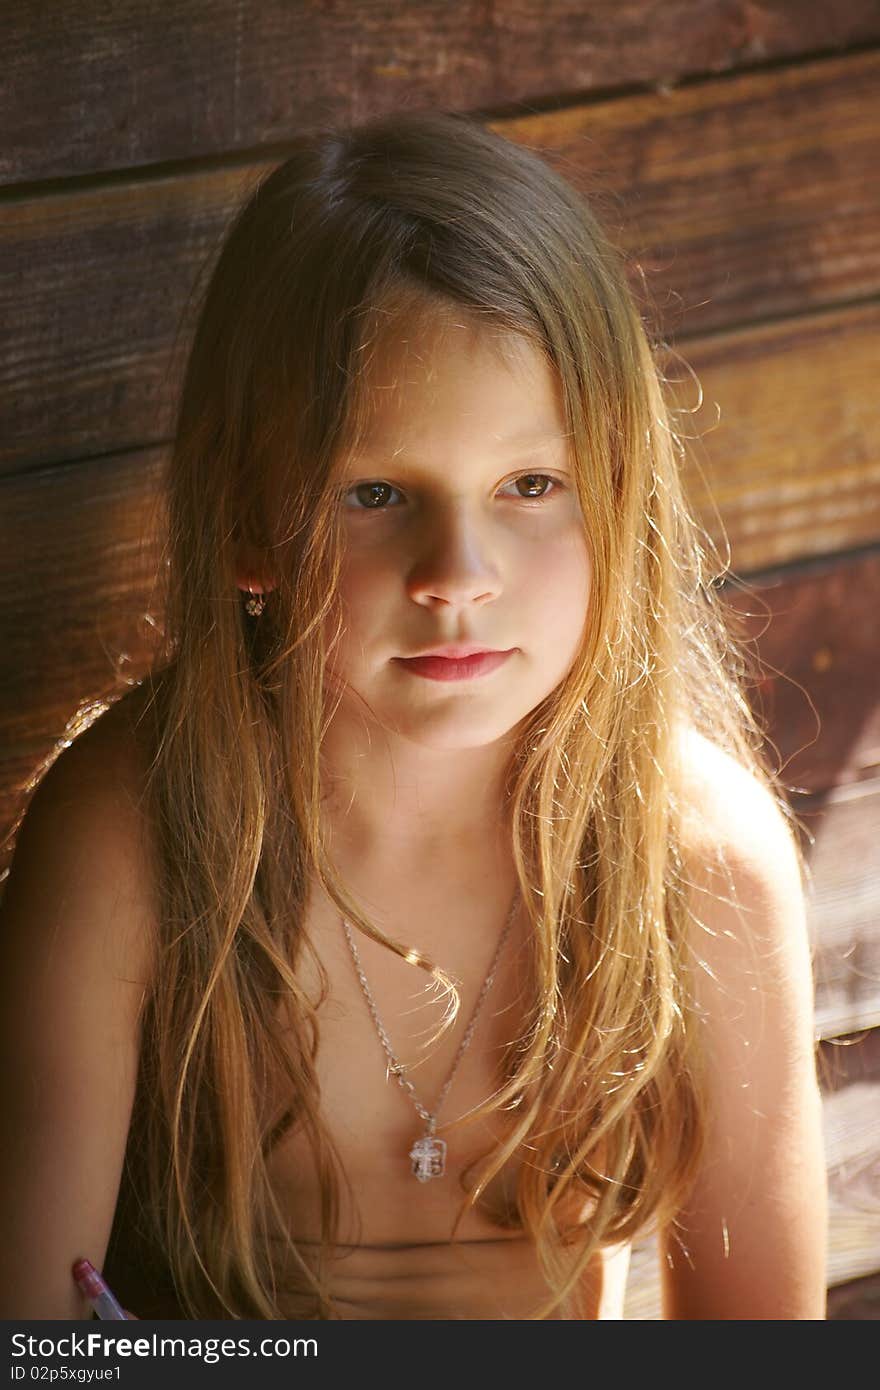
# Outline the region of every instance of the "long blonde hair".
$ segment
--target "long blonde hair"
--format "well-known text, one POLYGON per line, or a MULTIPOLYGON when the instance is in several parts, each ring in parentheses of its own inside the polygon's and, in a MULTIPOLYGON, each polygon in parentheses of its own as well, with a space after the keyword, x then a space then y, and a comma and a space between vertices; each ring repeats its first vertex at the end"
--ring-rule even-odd
MULTIPOLYGON (((463 1213, 512 1156, 524 1153, 511 1221, 534 1240, 549 1290, 536 1318, 565 1306, 599 1247, 625 1240, 674 1214, 696 1170, 706 1105, 683 964, 689 921, 682 867, 682 789, 677 731, 695 726, 771 785, 744 693, 743 655, 707 573, 705 539, 682 499, 679 448, 651 343, 627 283, 624 266, 583 198, 541 159, 462 116, 420 112, 300 136, 290 157, 258 186, 233 223, 206 288, 185 373, 168 473, 165 643, 150 684, 156 743, 146 793, 156 840, 162 918, 156 971, 143 1014, 138 1152, 141 1206, 189 1317, 335 1317, 326 1263, 339 1235, 342 1167, 322 1120, 315 1068, 319 1006, 297 982, 308 884, 314 875, 351 924, 403 957, 411 945, 384 937, 337 876, 325 850, 319 757, 328 715, 326 654, 339 635, 339 460, 355 445, 369 406, 364 366, 378 337, 410 314, 452 305, 486 327, 523 335, 546 355, 561 382, 576 478, 593 561, 593 591, 581 649, 562 683, 523 722, 506 780, 517 878, 531 925, 533 995, 485 1112, 509 1111, 509 1137, 487 1156, 462 1197, 463 1213), (320 1180, 322 1245, 318 1263, 308 1262, 290 1239, 266 1167, 275 1143, 295 1125, 308 1140, 320 1180), (244 614, 234 562, 243 542, 268 554, 278 581, 258 622, 244 614), (563 1215, 573 1194, 593 1201, 587 1222, 568 1228, 563 1215), (292 1029, 281 1037, 277 1002, 289 998, 292 1029)), ((434 963, 418 957, 415 965, 450 983, 434 963)))

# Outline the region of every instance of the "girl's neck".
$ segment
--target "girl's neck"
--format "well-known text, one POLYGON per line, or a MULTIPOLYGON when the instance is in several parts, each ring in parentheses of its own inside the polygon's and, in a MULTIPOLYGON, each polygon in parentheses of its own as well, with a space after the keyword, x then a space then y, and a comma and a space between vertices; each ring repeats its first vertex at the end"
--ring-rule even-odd
POLYGON ((397 880, 446 878, 459 884, 472 877, 476 882, 481 873, 497 873, 499 866, 510 859, 509 819, 501 805, 497 802, 485 805, 479 813, 472 806, 464 823, 451 816, 447 824, 442 813, 435 819, 422 814, 377 816, 332 815, 328 816, 330 854, 340 871, 358 878, 381 879, 390 876, 397 880))
POLYGON ((405 741, 373 736, 372 746, 355 746, 351 738, 342 738, 326 738, 321 762, 325 791, 323 812, 330 836, 331 853, 353 866, 370 864, 374 870, 391 867, 397 872, 476 866, 494 863, 510 842, 510 819, 502 788, 510 750, 502 742, 482 747, 451 750, 421 748, 405 741))

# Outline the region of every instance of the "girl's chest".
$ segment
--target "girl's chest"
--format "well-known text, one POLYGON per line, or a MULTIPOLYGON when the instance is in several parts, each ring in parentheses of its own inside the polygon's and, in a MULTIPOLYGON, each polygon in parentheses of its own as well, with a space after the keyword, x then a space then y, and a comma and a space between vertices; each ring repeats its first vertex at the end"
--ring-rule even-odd
MULTIPOLYGON (((371 999, 367 998, 339 917, 315 912, 305 923, 315 953, 300 951, 296 977, 310 999, 320 996, 319 960, 326 974, 329 989, 317 1012, 318 1042, 315 1063, 321 1122, 332 1143, 350 1188, 343 1183, 341 1240, 370 1246, 448 1241, 459 1210, 488 1153, 509 1136, 518 1111, 514 1108, 465 1119, 503 1086, 505 1056, 526 1027, 527 945, 515 922, 474 1022, 474 1015, 497 945, 497 938, 470 946, 461 934, 450 933, 448 956, 437 961, 460 981, 461 1005, 455 1022, 440 1039, 431 1040, 445 1016, 446 1001, 427 973, 357 933, 353 935, 371 999), (406 1087, 394 1072, 379 1030, 403 1068, 406 1087), (436 1134, 425 1152, 428 1123, 423 1112, 435 1116, 436 1134)), ((282 1138, 269 1160, 273 1186, 291 1220, 291 1233, 306 1241, 319 1238, 320 1182, 302 1124, 282 1138)), ((516 1235, 515 1192, 520 1159, 511 1158, 483 1192, 476 1209, 467 1209, 457 1233, 463 1241, 516 1235)), ((422 929, 419 942, 431 939, 431 931, 422 929)))
MULTIPOLYGON (((327 922, 311 924, 329 986, 318 1012, 318 1045, 315 1064, 320 1097, 320 1117, 343 1169, 339 1247, 328 1272, 334 1299, 344 1318, 526 1318, 546 1299, 548 1291, 533 1244, 517 1220, 516 1187, 523 1151, 516 1151, 464 1214, 450 1244, 457 1217, 488 1153, 511 1136, 517 1108, 464 1120, 503 1085, 505 1053, 523 1035, 526 1024, 527 952, 522 934, 511 930, 510 949, 500 961, 465 1050, 461 1051, 486 975, 484 960, 474 972, 460 971, 462 1004, 456 1023, 440 1041, 420 1048, 443 1017, 443 1005, 425 974, 360 936, 355 938, 378 1018, 422 1108, 432 1114, 452 1072, 452 1080, 436 1118, 436 1136, 445 1144, 442 1173, 420 1182, 412 1155, 414 1144, 426 1134, 426 1123, 412 1095, 394 1076, 339 919, 335 935, 320 930, 327 922)), ((274 1191, 302 1257, 316 1254, 320 1237, 321 1186, 308 1140, 298 1126, 279 1143, 269 1163, 274 1191)), ((620 1318, 629 1251, 601 1251, 590 1264, 572 1298, 577 1311, 557 1312, 554 1317, 620 1318)), ((317 965, 304 952, 296 975, 311 999, 319 998, 317 965)), ((568 1220, 584 1219, 589 1205, 580 1199, 568 1207, 568 1220)), ((494 954, 492 941, 476 957, 494 954)))

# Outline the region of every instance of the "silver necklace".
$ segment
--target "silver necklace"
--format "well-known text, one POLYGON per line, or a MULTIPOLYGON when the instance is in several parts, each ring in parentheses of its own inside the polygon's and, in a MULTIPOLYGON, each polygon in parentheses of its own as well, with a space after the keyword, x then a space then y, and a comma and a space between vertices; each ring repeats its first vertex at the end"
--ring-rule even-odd
POLYGON ((394 1053, 379 1014, 362 966, 358 950, 349 925, 345 918, 341 919, 361 987, 368 1007, 387 1058, 386 1077, 393 1074, 404 1090, 408 1092, 416 1110, 426 1125, 424 1134, 416 1139, 409 1154, 412 1173, 420 1183, 444 1175, 447 1144, 435 1134, 438 1114, 446 1098, 465 1052, 470 1043, 484 1002, 493 982, 502 951, 512 926, 519 897, 517 892, 512 905, 488 973, 482 987, 467 1028, 463 1036, 449 1073, 432 1112, 428 1111, 421 1103, 411 1082, 405 1075, 406 1069, 394 1053))

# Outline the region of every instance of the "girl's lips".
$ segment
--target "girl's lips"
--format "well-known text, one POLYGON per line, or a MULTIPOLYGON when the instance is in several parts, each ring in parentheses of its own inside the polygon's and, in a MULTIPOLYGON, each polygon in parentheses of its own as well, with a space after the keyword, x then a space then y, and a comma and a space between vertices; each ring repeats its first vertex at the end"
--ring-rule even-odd
POLYGON ((513 653, 516 649, 500 652, 484 652, 458 659, 432 655, 408 659, 402 658, 395 658, 401 665, 414 674, 437 681, 452 681, 469 679, 487 674, 501 666, 513 653))

